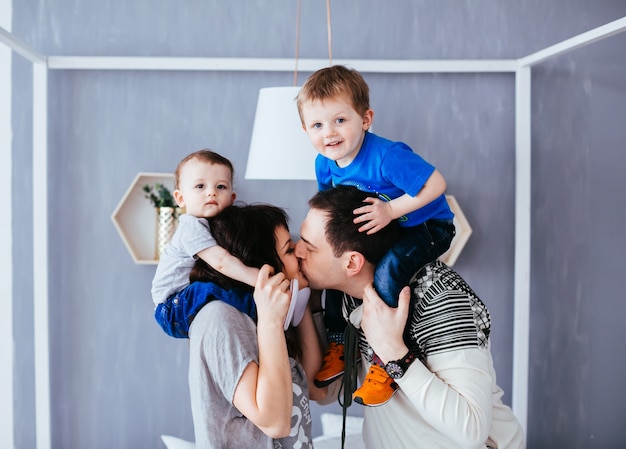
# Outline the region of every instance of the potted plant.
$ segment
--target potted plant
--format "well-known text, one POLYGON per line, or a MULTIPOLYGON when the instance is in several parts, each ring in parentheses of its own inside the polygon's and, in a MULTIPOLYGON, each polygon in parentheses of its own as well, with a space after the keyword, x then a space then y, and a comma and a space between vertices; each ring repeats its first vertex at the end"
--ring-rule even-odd
POLYGON ((155 254, 158 260, 163 251, 171 239, 176 229, 178 222, 178 217, 180 214, 180 209, 176 203, 172 194, 168 188, 163 183, 156 183, 153 185, 144 185, 143 189, 146 198, 150 200, 156 210, 156 231, 155 254))
POLYGON ((155 183, 153 186, 145 184, 142 190, 146 193, 145 197, 150 200, 155 208, 167 207, 174 208, 178 207, 175 201, 173 196, 168 188, 164 184, 160 183, 155 183))

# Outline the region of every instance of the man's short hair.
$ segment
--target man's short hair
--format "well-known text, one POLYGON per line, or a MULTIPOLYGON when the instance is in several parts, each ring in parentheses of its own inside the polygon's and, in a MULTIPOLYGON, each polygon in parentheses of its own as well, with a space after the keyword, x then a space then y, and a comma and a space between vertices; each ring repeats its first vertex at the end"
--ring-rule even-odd
POLYGON ((378 197, 374 194, 362 191, 352 186, 338 186, 327 190, 316 193, 309 201, 309 207, 326 212, 327 218, 325 229, 325 236, 333 251, 334 256, 338 257, 346 251, 356 251, 362 254, 367 261, 375 265, 396 241, 398 237, 398 226, 395 220, 381 230, 369 236, 366 232, 359 232, 358 228, 364 223, 357 224, 353 221, 355 217, 354 210, 364 205, 364 200, 368 197, 378 197))

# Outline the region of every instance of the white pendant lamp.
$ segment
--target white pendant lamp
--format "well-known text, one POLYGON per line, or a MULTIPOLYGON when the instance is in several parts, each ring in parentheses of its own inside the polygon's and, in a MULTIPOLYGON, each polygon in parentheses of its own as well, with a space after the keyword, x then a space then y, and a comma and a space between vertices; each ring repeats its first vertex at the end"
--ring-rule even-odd
POLYGON ((270 87, 260 89, 245 176, 246 179, 291 180, 315 180, 314 162, 317 153, 303 129, 299 117, 295 98, 299 91, 300 87, 270 87))
MULTIPOLYGON (((303 129, 297 110, 296 97, 300 89, 297 85, 297 81, 301 0, 298 0, 297 13, 296 48, 294 79, 294 85, 289 87, 270 87, 260 89, 245 175, 245 179, 290 180, 316 180, 315 174, 314 163, 317 153, 303 129)), ((329 64, 332 64, 330 14, 330 0, 326 0, 328 40, 329 64)))

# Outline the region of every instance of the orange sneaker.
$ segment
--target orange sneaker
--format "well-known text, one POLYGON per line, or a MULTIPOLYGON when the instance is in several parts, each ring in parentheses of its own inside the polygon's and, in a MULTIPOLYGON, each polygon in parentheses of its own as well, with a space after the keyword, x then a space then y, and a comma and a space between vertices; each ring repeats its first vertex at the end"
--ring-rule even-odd
POLYGON ((372 364, 369 371, 365 377, 362 385, 353 393, 353 400, 358 403, 365 406, 377 406, 385 404, 394 395, 398 388, 396 383, 387 373, 385 369, 375 364, 372 364))
POLYGON ((321 369, 316 375, 314 379, 314 384, 320 388, 327 386, 338 378, 343 374, 345 369, 344 348, 344 344, 334 342, 330 342, 323 359, 323 364, 321 369))

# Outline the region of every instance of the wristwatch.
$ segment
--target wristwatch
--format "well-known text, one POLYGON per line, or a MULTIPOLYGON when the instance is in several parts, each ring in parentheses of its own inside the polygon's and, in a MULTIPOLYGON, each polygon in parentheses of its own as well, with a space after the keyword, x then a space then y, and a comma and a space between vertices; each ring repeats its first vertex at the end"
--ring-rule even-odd
POLYGON ((385 366, 385 369, 388 375, 393 379, 399 379, 403 377, 408 368, 413 362, 417 358, 416 354, 409 350, 409 352, 402 358, 398 360, 388 362, 385 366))

